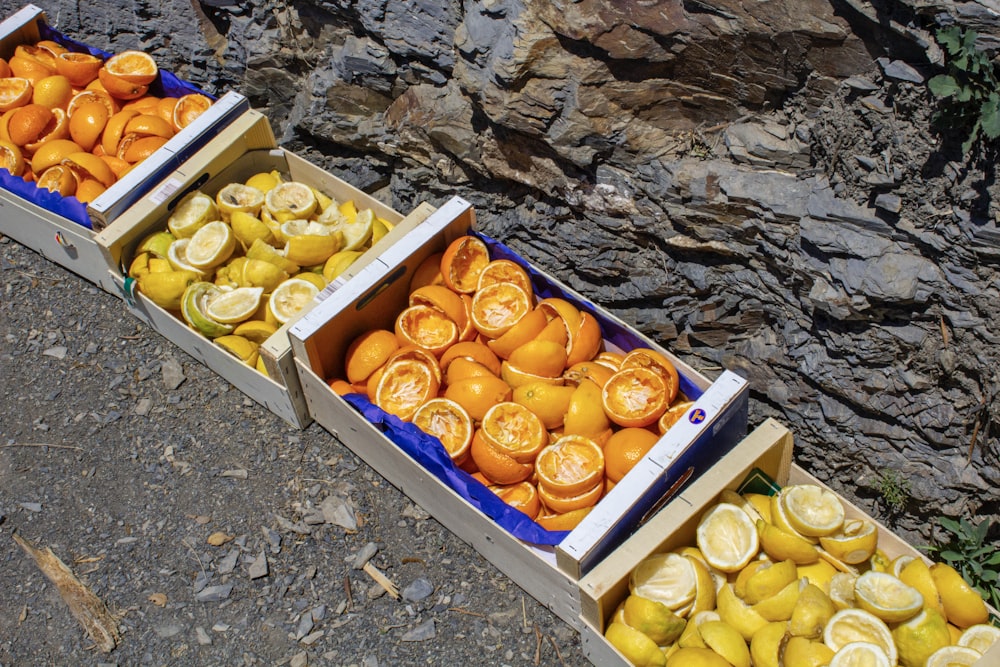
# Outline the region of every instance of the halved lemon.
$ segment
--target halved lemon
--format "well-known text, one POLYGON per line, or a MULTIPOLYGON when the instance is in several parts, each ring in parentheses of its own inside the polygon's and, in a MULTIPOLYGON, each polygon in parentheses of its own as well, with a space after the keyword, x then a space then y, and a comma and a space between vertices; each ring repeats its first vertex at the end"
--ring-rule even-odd
POLYGON ((846 517, 843 504, 838 496, 830 490, 813 484, 801 484, 785 487, 782 491, 780 500, 784 506, 786 517, 796 531, 806 536, 817 537, 833 534, 841 528, 846 517))
POLYGON ((225 218, 238 211, 255 215, 264 203, 265 193, 254 187, 238 183, 229 183, 216 193, 216 205, 225 218))
POLYGON ((696 535, 697 545, 709 565, 724 572, 736 572, 746 566, 758 553, 760 544, 757 530, 749 516, 742 508, 730 503, 718 503, 703 515, 697 528, 696 535))
POLYGON ((268 303, 272 314, 279 323, 283 324, 289 321, 313 300, 320 291, 313 283, 297 278, 291 278, 278 285, 273 292, 268 303))
POLYGON ((227 291, 222 291, 208 302, 205 311, 207 315, 218 322, 229 324, 239 323, 249 319, 255 313, 259 307, 263 289, 259 287, 241 287, 227 291))
POLYGON ((276 185, 266 192, 264 203, 265 207, 278 222, 284 222, 291 219, 308 219, 316 209, 318 204, 313 190, 306 184, 295 181, 288 181, 276 185))
POLYGON ((177 205, 167 222, 168 229, 173 233, 176 238, 189 238, 199 229, 209 222, 219 219, 217 206, 211 197, 201 191, 193 191, 184 197, 177 205))
POLYGON ((203 270, 209 270, 227 261, 234 251, 236 246, 236 239, 231 227, 223 221, 214 221, 206 224, 199 229, 190 237, 190 241, 186 248, 186 259, 192 265, 203 270))

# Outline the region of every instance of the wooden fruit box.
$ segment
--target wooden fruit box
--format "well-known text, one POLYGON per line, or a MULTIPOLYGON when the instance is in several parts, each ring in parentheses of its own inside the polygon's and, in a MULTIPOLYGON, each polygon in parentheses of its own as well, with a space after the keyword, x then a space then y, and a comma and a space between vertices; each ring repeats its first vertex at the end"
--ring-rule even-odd
MULTIPOLYGON (((203 114, 87 205, 72 197, 61 197, 0 169, 0 232, 107 290, 112 289, 103 255, 94 240, 95 232, 119 216, 154 185, 177 167, 229 123, 250 108, 248 100, 238 93, 230 92, 219 99, 203 114)), ((75 41, 49 27, 42 9, 29 4, 0 23, 0 57, 9 58, 17 46, 49 38, 74 51, 83 51, 104 57, 110 54, 75 41)), ((162 70, 160 76, 150 87, 150 95, 206 93, 162 70)))
MULTIPOLYGON (((428 511, 446 527, 477 550, 526 591, 575 628, 580 625, 579 577, 641 523, 642 519, 673 485, 707 468, 746 434, 748 388, 745 380, 727 371, 714 383, 608 313, 484 235, 492 256, 513 259, 529 272, 537 295, 561 296, 598 317, 606 343, 621 350, 647 345, 662 352, 675 364, 681 377, 681 390, 695 402, 679 423, 667 432, 640 463, 602 500, 573 532, 545 534, 551 545, 521 540, 497 522, 504 508, 489 507, 497 498, 448 460, 419 460, 429 451, 442 451, 437 440, 391 417, 377 425, 327 386, 327 378, 343 376, 343 356, 351 339, 372 328, 393 328, 393 322, 406 303, 413 271, 430 255, 443 251, 454 238, 473 232, 474 212, 469 203, 456 197, 443 205, 402 242, 352 279, 350 290, 338 291, 299 319, 290 331, 293 353, 311 416, 385 478, 428 511), (563 543, 574 543, 574 551, 563 551, 563 543), (409 439, 415 435, 418 443, 414 449, 409 439)), ((369 403, 366 408, 387 416, 369 403)))
POLYGON ((190 191, 199 190, 213 195, 227 183, 246 181, 253 174, 277 170, 287 179, 305 183, 341 202, 352 200, 359 209, 371 208, 377 216, 393 224, 394 228, 354 262, 352 266, 317 295, 315 303, 331 294, 362 268, 388 249, 434 210, 429 204, 421 204, 407 218, 370 196, 295 154, 278 147, 267 117, 255 111, 247 111, 148 193, 114 222, 96 236, 96 243, 102 252, 107 279, 124 299, 129 311, 252 398, 294 426, 304 429, 311 421, 292 358, 287 334, 291 321, 282 326, 259 348, 269 376, 245 364, 188 326, 184 320, 158 306, 136 289, 135 281, 126 275, 137 245, 150 233, 166 229, 167 218, 178 201, 190 191))
MULTIPOLYGON (((719 501, 723 489, 736 490, 756 467, 780 485, 808 483, 828 487, 792 462, 793 436, 787 428, 773 419, 767 419, 703 475, 685 489, 580 581, 582 603, 581 636, 584 653, 594 665, 628 667, 632 664, 605 639, 604 630, 610 617, 629 593, 629 575, 636 566, 649 555, 695 544, 695 531, 703 513, 719 501)), ((879 546, 891 559, 901 555, 919 556, 930 562, 913 547, 880 523, 876 522, 879 546)), ((996 645, 977 663, 977 667, 993 667, 1000 664, 1000 645, 996 645)), ((871 518, 855 505, 842 498, 847 518, 871 518)))

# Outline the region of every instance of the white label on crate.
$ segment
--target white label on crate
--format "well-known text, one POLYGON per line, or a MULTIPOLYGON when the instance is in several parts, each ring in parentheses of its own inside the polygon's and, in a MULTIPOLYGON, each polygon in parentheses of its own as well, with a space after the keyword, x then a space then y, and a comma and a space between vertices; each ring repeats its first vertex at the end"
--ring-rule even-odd
POLYGON ((167 200, 171 196, 182 186, 182 182, 175 178, 170 178, 155 192, 150 195, 150 200, 158 206, 167 200))

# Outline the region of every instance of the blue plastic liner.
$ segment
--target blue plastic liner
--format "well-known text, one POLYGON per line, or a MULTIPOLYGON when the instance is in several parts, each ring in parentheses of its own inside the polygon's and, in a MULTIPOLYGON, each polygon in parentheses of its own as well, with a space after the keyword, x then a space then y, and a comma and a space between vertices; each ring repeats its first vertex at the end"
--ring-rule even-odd
MULTIPOLYGON (((0 187, 13 193, 22 198, 88 229, 92 229, 92 224, 87 211, 87 205, 73 197, 64 197, 37 187, 34 182, 27 182, 0 167, 0 187)), ((180 79, 170 72, 160 70, 157 78, 150 86, 150 94, 160 97, 179 97, 183 95, 197 93, 205 95, 214 100, 213 96, 180 79)), ((112 54, 84 44, 62 34, 41 20, 39 26, 40 39, 55 41, 73 52, 88 53, 105 59, 109 58, 112 54)))
MULTIPOLYGON (((418 427, 380 409, 361 394, 347 394, 343 398, 409 456, 468 502, 518 539, 531 544, 551 546, 558 545, 570 531, 549 531, 503 501, 484 485, 454 464, 440 440, 424 432, 418 427)), ((469 234, 481 238, 489 247, 491 259, 509 259, 528 271, 536 295, 541 298, 555 297, 566 298, 583 310, 589 310, 599 321, 604 339, 625 350, 648 346, 648 342, 618 323, 603 318, 590 303, 566 292, 503 244, 482 234, 470 230, 469 234)), ((681 374, 680 389, 690 400, 695 400, 704 392, 681 374)))

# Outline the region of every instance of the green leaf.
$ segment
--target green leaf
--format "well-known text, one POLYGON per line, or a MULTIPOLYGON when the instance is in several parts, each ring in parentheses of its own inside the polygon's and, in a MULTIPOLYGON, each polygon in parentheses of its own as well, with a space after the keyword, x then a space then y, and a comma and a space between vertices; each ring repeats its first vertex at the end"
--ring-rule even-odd
POLYGON ((996 571, 990 570, 985 570, 981 576, 981 580, 986 583, 992 583, 997 582, 1000 577, 996 571))
POLYGON ((941 516, 943 517, 939 517, 939 522, 941 526, 956 535, 961 535, 962 531, 962 527, 959 522, 949 517, 941 516))
POLYGON ((987 565, 996 565, 1000 564, 1000 551, 996 551, 986 562, 987 565))
POLYGON ((976 43, 978 36, 977 32, 973 30, 967 30, 962 37, 962 42, 961 46, 966 52, 971 53, 976 52, 976 43))
MULTIPOLYGON (((983 131, 986 136, 991 139, 995 139, 1000 136, 1000 97, 994 92, 990 97, 981 107, 981 114, 980 118, 983 131)), ((988 528, 987 522, 984 520, 980 525, 984 528, 981 539, 984 539, 988 528)))
POLYGON ((965 559, 964 558, 963 555, 959 553, 952 550, 942 550, 939 554, 942 559, 951 562, 959 562, 965 559))
POLYGON ((946 74, 933 76, 928 82, 928 86, 932 94, 938 97, 949 97, 958 93, 961 87, 955 78, 946 74))
POLYGON ((937 33, 937 39, 946 49, 950 54, 956 54, 960 47, 960 30, 956 27, 942 28, 937 33))

